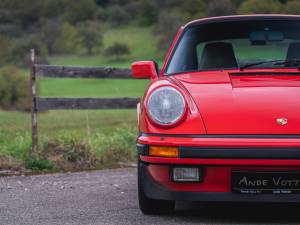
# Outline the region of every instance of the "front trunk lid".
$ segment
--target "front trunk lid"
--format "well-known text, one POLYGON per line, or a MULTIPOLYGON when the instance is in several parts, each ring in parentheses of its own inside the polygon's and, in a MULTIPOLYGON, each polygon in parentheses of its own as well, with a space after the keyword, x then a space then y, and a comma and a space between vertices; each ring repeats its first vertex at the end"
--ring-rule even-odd
POLYGON ((177 75, 173 77, 182 83, 191 95, 197 106, 200 112, 206 128, 207 134, 300 134, 300 72, 278 74, 277 72, 263 73, 256 72, 250 73, 237 73, 225 71, 212 71, 210 72, 201 72, 177 75))

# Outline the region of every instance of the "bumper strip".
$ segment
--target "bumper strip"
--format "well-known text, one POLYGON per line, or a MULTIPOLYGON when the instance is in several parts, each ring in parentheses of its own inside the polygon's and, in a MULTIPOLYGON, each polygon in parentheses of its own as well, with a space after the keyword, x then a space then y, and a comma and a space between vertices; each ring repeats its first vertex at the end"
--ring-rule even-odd
POLYGON ((206 147, 180 147, 180 158, 206 158, 241 159, 300 159, 300 148, 258 148, 260 147, 252 148, 236 148, 206 147))
POLYGON ((260 202, 277 203, 281 202, 290 203, 300 203, 300 194, 289 194, 283 195, 267 194, 253 195, 239 194, 228 192, 227 193, 223 192, 196 192, 174 191, 170 190, 155 182, 151 176, 147 171, 145 164, 140 164, 141 174, 141 179, 144 190, 147 197, 155 199, 167 200, 188 201, 214 202, 260 202))

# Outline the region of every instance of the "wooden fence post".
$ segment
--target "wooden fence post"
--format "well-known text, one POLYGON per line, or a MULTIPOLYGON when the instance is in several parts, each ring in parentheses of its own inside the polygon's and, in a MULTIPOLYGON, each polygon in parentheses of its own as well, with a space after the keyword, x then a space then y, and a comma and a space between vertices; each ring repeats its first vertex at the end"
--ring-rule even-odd
POLYGON ((35 50, 33 49, 31 49, 30 59, 31 65, 31 74, 30 78, 31 88, 31 94, 32 98, 31 113, 32 131, 32 151, 31 153, 32 155, 37 153, 38 147, 38 140, 37 121, 37 111, 36 86, 36 79, 35 60, 35 50))

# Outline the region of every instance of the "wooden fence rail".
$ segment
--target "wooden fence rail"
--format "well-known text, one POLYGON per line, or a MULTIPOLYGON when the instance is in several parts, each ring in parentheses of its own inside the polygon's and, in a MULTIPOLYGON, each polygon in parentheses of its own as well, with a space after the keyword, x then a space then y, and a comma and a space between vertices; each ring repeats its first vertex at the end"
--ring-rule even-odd
POLYGON ((138 98, 42 98, 38 97, 37 100, 37 111, 53 110, 74 109, 125 109, 136 108, 137 105, 140 99, 138 98))
POLYGON ((123 79, 132 79, 131 70, 129 69, 112 68, 106 67, 84 67, 62 66, 40 65, 35 65, 35 70, 36 74, 34 74, 38 77, 61 78, 100 78, 123 79))
POLYGON ((139 98, 130 98, 126 97, 122 98, 46 98, 37 96, 36 89, 36 79, 45 77, 52 78, 94 78, 124 79, 128 79, 132 78, 130 69, 113 68, 105 67, 85 67, 63 66, 41 65, 35 64, 35 54, 34 50, 31 50, 31 83, 32 105, 32 152, 33 154, 37 152, 38 144, 38 138, 37 115, 38 111, 53 110, 70 110, 101 109, 128 109, 135 108, 139 101, 139 98))

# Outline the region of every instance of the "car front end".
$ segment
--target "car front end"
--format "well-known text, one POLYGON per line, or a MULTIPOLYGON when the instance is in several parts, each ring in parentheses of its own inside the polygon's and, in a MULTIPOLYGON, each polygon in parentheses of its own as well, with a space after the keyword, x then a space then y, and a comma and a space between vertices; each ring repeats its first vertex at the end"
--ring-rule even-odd
POLYGON ((235 16, 197 20, 181 28, 174 41, 160 74, 156 70, 155 64, 151 62, 141 62, 133 64, 133 75, 139 78, 149 76, 151 81, 138 107, 138 119, 139 135, 137 140, 139 199, 141 210, 145 213, 165 213, 173 210, 175 201, 226 202, 287 202, 300 203, 300 70, 300 51, 295 51, 300 45, 299 16, 260 15, 258 16, 235 16))

